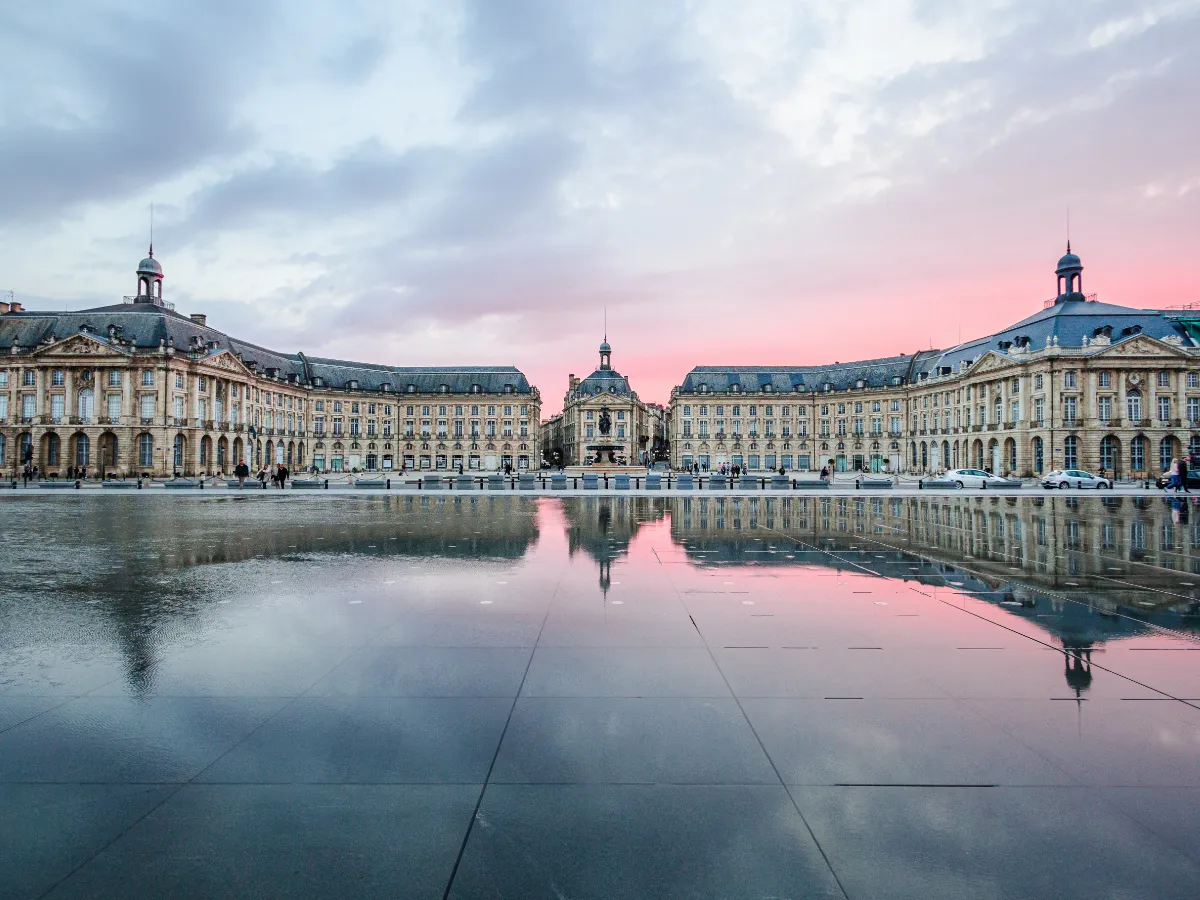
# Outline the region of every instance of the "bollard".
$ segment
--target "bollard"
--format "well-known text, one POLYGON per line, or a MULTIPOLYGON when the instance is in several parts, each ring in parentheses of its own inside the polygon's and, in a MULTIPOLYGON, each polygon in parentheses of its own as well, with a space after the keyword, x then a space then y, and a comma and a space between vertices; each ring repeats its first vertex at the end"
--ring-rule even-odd
POLYGON ((861 489, 860 482, 860 481, 857 477, 855 480, 855 484, 856 490, 861 489))
POLYGON ((667 489, 670 490, 671 488, 671 474, 672 473, 668 472, 667 477, 667 489))
POLYGON ((573 477, 572 480, 572 489, 574 490, 578 488, 578 481, 577 477, 573 477))
POLYGON ((324 489, 328 489, 329 487, 329 480, 325 478, 324 483, 324 489))
POLYGON ((982 490, 986 490, 986 479, 982 480, 980 489, 982 490))
POLYGON ((606 472, 604 475, 604 486, 606 490, 609 488, 608 475, 606 472))
POLYGON ((386 490, 390 490, 391 484, 391 479, 387 477, 385 487, 386 490))
POLYGON ((75 489, 81 489, 81 480, 77 479, 75 483, 75 489))
POLYGON ((635 489, 641 489, 641 480, 640 475, 634 478, 635 484, 635 489))
POLYGON ((919 479, 918 482, 918 488, 920 489, 923 485, 923 479, 919 479))
POLYGON ((199 489, 204 490, 204 485, 205 479, 202 475, 199 481, 199 489))
POLYGON ((143 488, 143 483, 141 478, 139 477, 137 481, 137 489, 140 489, 139 490, 143 488))

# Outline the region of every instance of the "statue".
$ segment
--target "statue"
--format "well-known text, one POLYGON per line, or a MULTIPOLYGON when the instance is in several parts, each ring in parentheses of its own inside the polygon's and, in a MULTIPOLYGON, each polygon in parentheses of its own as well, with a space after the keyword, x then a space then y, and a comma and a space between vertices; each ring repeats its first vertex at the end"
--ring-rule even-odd
POLYGON ((599 420, 599 428, 600 434, 606 436, 610 434, 611 430, 611 420, 608 407, 605 406, 601 408, 599 420))

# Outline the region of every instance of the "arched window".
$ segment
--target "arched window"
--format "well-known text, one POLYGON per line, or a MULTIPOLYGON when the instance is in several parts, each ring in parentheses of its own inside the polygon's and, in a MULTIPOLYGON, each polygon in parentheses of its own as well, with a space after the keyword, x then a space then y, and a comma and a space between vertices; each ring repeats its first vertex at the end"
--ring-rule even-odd
POLYGON ((6 436, 0 433, 0 466, 4 465, 6 452, 6 436))
POLYGON ((59 465, 60 455, 60 440, 57 434, 51 433, 47 435, 46 448, 46 466, 55 466, 59 465))
POLYGON ((22 465, 27 464, 32 462, 33 450, 33 444, 32 435, 27 432, 20 435, 19 442, 19 461, 22 465))
POLYGON ((1175 456, 1174 451, 1174 439, 1168 435, 1160 440, 1160 468, 1164 471, 1168 470, 1171 466, 1175 456))
POLYGON ((1008 467, 1011 472, 1015 472, 1017 465, 1017 450, 1015 441, 1010 439, 1007 443, 1008 447, 1008 467))
MULTIPOLYGON (((1189 455, 1195 456, 1200 455, 1200 435, 1194 435, 1190 438, 1189 445, 1189 455)), ((2 449, 3 445, 0 443, 0 458, 3 457, 2 449)))
POLYGON ((85 423, 90 423, 94 415, 94 391, 90 388, 84 388, 79 392, 77 400, 77 416, 85 423))
POLYGON ((174 443, 173 464, 175 468, 182 468, 184 464, 185 438, 180 434, 175 436, 174 443))
POLYGON ((138 460, 139 466, 149 469, 153 466, 154 441, 153 436, 147 433, 142 433, 138 439, 138 460))
POLYGON ((1036 436, 1033 440, 1033 461, 1035 473, 1041 474, 1044 470, 1044 447, 1042 438, 1036 436))
POLYGON ((1140 392, 1136 390, 1130 390, 1127 395, 1127 416, 1131 423, 1136 423, 1142 419, 1142 400, 1140 392))
POLYGON ((200 455, 199 462, 201 466, 207 465, 210 453, 211 438, 205 436, 201 438, 200 447, 200 455))
POLYGON ((1112 436, 1105 436, 1100 443, 1100 466, 1108 472, 1115 476, 1116 457, 1117 445, 1116 439, 1112 436))
POLYGON ((1064 441, 1064 468, 1069 469, 1075 469, 1079 467, 1078 452, 1078 439, 1074 436, 1068 436, 1064 441))
POLYGON ((87 435, 83 434, 78 434, 75 439, 75 465, 80 466, 86 466, 90 464, 90 441, 87 435))
POLYGON ((1130 445, 1130 469, 1133 471, 1146 471, 1147 440, 1143 435, 1138 435, 1131 440, 1130 445))

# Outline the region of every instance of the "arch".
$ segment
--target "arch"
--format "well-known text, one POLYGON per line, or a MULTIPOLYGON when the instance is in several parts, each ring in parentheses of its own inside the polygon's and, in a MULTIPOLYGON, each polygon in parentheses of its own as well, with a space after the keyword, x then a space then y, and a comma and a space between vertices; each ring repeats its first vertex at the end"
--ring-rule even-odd
POLYGON ((186 437, 181 433, 175 436, 173 443, 173 466, 175 470, 183 469, 185 465, 186 453, 186 437))
POLYGON ((1179 443, 1173 435, 1167 435, 1162 438, 1159 443, 1159 464, 1162 471, 1168 470, 1179 455, 1178 451, 1179 443))
POLYGON ((78 432, 72 437, 73 449, 72 456, 73 464, 78 467, 85 467, 91 464, 90 441, 89 437, 84 433, 78 432))
POLYGON ((0 433, 0 468, 4 467, 7 447, 7 437, 2 433, 0 433))
POLYGON ((293 465, 295 456, 295 441, 289 441, 287 446, 286 461, 287 465, 289 466, 293 465))
POLYGON ((42 442, 42 459, 44 468, 55 467, 61 466, 61 442, 59 436, 53 432, 49 432, 44 435, 42 442))
POLYGON ((78 418, 84 423, 89 423, 93 421, 94 417, 94 390, 90 387, 85 387, 78 392, 76 408, 78 418))
POLYGON ((1015 473, 1017 469, 1017 447, 1015 439, 1009 438, 1004 441, 1003 450, 1003 456, 1009 473, 1015 473))
POLYGON ((1099 467, 1116 479, 1120 463, 1120 441, 1115 435, 1106 435, 1101 440, 1099 446, 1099 467))
POLYGON ((33 438, 31 432, 22 432, 18 437, 18 455, 17 462, 22 465, 32 465, 33 461, 33 438))
POLYGON ((269 466, 274 464, 275 460, 275 451, 274 453, 275 446, 273 440, 269 440, 266 442, 265 453, 265 465, 269 466))
POLYGON ((116 434, 110 431, 105 431, 100 435, 98 464, 103 472, 107 468, 118 468, 118 458, 119 442, 116 434))
POLYGON ((1078 438, 1074 435, 1069 435, 1064 438, 1063 449, 1063 467, 1067 469, 1075 469, 1079 468, 1079 445, 1078 438))
POLYGON ((199 463, 202 468, 206 467, 209 463, 212 457, 212 440, 210 436, 204 435, 201 439, 199 447, 199 463))
POLYGON ((968 464, 972 464, 977 468, 982 468, 984 464, 984 447, 982 439, 976 438, 972 444, 971 459, 968 464))
MULTIPOLYGON (((303 441, 300 442, 297 442, 296 449, 296 464, 300 466, 305 466, 305 447, 303 441)), ((387 443, 386 447, 391 450, 391 445, 387 443)))
POLYGON ((920 444, 920 451, 919 464, 921 469, 925 471, 928 467, 929 462, 927 442, 923 441, 920 444))
POLYGON ((217 439, 217 452, 216 463, 218 471, 226 471, 228 460, 228 441, 226 437, 222 435, 217 439))
POLYGON ((235 465, 246 462, 244 442, 240 437, 235 437, 232 447, 233 455, 232 459, 235 465))
POLYGON ((1044 471, 1044 443, 1042 437, 1034 437, 1032 441, 1032 448, 1033 470, 1035 474, 1042 474, 1044 471))
POLYGON ((1145 473, 1147 469, 1148 447, 1148 440, 1143 434, 1138 434, 1131 439, 1129 449, 1129 464, 1131 472, 1138 472, 1145 473))

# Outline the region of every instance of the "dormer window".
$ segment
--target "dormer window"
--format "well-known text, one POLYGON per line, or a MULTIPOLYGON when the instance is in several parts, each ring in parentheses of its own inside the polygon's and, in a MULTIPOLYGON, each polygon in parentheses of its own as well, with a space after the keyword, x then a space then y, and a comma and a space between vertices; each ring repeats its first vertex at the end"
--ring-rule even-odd
POLYGON ((471 385, 470 392, 476 394, 482 393, 482 385, 477 383, 471 385))
POLYGON ((409 393, 416 393, 417 386, 411 383, 406 386, 406 391, 409 393))
POLYGON ((346 388, 349 390, 355 390, 359 389, 360 385, 359 381, 355 379, 351 379, 346 382, 346 388))
POLYGON ((505 384, 503 391, 505 394, 509 394, 513 393, 514 389, 514 385, 510 384, 505 384))
POLYGON ((856 382, 856 388, 860 389, 865 387, 865 379, 858 379, 856 382))
POLYGON ((698 385, 698 392, 703 394, 708 393, 709 387, 707 383, 702 383, 698 385))
POLYGON ((764 393, 770 393, 772 390, 772 385, 768 383, 761 386, 761 391, 764 393))
POLYGON ((439 386, 439 391, 442 393, 449 393, 451 387, 447 384, 444 383, 439 386))

